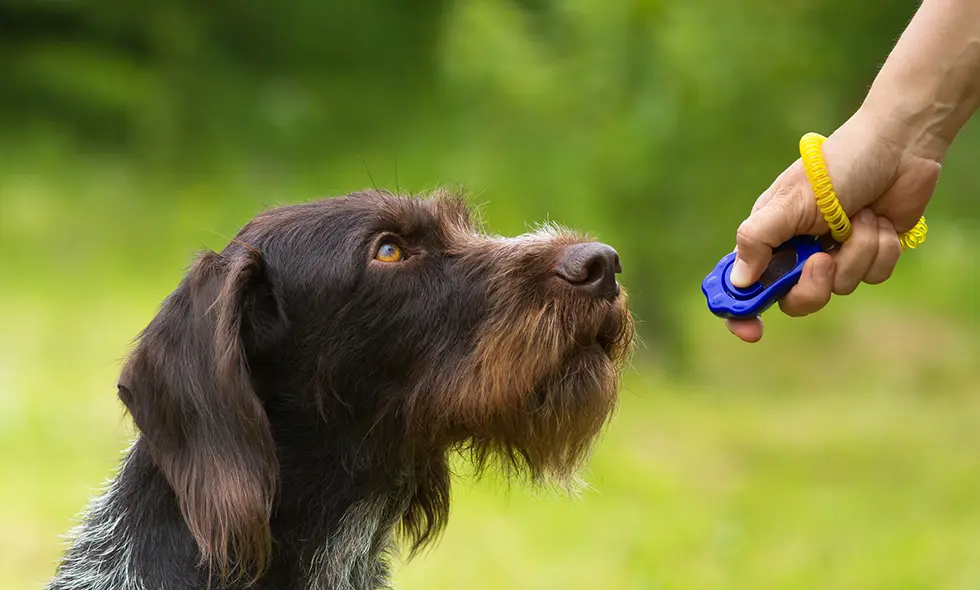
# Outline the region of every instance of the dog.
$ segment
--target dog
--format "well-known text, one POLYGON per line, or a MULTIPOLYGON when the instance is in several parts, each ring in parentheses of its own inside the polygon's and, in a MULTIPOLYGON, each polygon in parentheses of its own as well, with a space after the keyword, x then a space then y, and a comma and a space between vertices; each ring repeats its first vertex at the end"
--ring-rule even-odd
POLYGON ((633 346, 633 321, 617 278, 622 266, 614 248, 552 224, 514 239, 484 234, 462 196, 443 191, 412 197, 373 190, 266 210, 250 221, 222 251, 201 253, 136 341, 118 380, 118 396, 139 432, 105 492, 89 505, 47 589, 52 590, 175 590, 222 589, 375 590, 389 587, 389 563, 400 539, 406 541, 410 557, 437 538, 447 523, 450 504, 450 458, 455 452, 466 456, 479 474, 494 465, 534 483, 574 485, 596 439, 616 407, 621 374, 633 346))

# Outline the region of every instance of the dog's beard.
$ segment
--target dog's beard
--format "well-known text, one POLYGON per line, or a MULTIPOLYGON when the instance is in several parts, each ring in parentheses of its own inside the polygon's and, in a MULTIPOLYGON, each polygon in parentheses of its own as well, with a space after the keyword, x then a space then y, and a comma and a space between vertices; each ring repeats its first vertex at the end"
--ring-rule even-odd
POLYGON ((454 391, 453 415, 464 424, 465 438, 456 444, 472 461, 479 473, 493 465, 500 466, 510 477, 524 475, 533 482, 544 482, 568 489, 577 488, 579 470, 588 459, 594 443, 616 408, 621 372, 631 350, 633 325, 624 294, 614 304, 592 301, 553 301, 531 313, 515 307, 509 317, 498 317, 498 323, 481 342, 470 368, 454 391))

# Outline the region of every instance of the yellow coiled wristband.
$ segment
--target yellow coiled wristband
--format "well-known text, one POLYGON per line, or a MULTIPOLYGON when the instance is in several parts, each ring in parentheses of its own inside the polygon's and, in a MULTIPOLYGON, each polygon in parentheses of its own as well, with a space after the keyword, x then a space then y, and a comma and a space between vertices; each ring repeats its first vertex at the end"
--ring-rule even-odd
MULTIPOLYGON (((848 239, 852 232, 852 226, 836 195, 822 154, 821 147, 826 138, 816 133, 807 133, 801 138, 799 147, 803 166, 815 196, 818 207, 828 224, 832 237, 841 244, 848 239)), ((925 241, 928 227, 923 216, 915 227, 899 236, 903 250, 915 248, 925 241)))

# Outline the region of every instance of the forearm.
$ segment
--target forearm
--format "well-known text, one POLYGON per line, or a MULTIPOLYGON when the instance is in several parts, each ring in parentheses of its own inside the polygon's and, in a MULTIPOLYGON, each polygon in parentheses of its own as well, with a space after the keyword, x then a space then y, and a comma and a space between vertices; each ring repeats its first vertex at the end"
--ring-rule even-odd
POLYGON ((923 157, 942 161, 949 146, 959 131, 980 105, 980 0, 924 0, 878 74, 862 107, 870 116, 880 119, 886 138, 923 157))

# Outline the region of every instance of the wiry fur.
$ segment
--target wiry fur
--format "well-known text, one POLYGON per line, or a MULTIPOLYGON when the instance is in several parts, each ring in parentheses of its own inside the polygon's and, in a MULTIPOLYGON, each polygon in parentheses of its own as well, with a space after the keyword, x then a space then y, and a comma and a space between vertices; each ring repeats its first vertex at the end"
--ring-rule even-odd
POLYGON ((413 553, 436 538, 447 522, 450 499, 449 452, 463 451, 483 470, 491 461, 540 481, 569 482, 586 459, 596 437, 614 410, 620 370, 631 345, 632 323, 620 288, 598 296, 554 270, 568 250, 588 239, 553 225, 515 239, 480 234, 461 197, 441 193, 422 200, 373 191, 270 210, 254 218, 222 252, 202 254, 141 336, 120 377, 119 395, 141 432, 115 481, 91 506, 49 590, 255 589, 372 590, 388 587, 388 559, 400 534, 413 553), (410 257, 386 264, 373 258, 382 239, 398 244, 410 257))
POLYGON ((58 582, 52 587, 61 590, 115 590, 123 588, 135 590, 147 590, 132 568, 131 530, 123 525, 127 517, 126 507, 119 502, 120 481, 108 481, 105 492, 91 501, 83 516, 82 523, 73 529, 67 538, 75 545, 64 557, 58 582))

